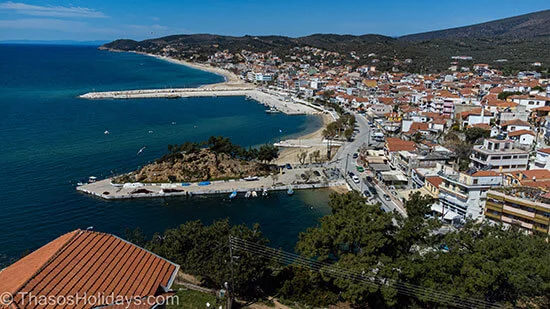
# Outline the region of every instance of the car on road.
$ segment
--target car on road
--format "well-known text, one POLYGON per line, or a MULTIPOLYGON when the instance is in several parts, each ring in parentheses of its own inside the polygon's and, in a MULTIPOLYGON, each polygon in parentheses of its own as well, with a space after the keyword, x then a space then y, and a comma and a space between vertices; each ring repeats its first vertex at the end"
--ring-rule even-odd
POLYGON ((372 186, 368 186, 369 191, 374 195, 378 194, 377 193, 376 189, 374 189, 376 188, 372 186))
POLYGON ((356 175, 354 175, 351 177, 354 183, 359 184, 360 182, 359 176, 358 178, 356 175))
POLYGON ((292 169, 292 168, 291 164, 287 163, 285 166, 286 169, 292 169))
POLYGON ((364 172, 364 168, 361 166, 357 166, 356 168, 358 172, 364 172))
POLYGON ((363 190, 365 191, 363 193, 365 197, 369 198, 373 195, 367 190, 363 190))
POLYGON ((348 172, 348 176, 351 177, 355 176, 356 175, 352 172, 348 172))
POLYGON ((352 157, 354 158, 352 159, 357 159, 358 157, 358 153, 354 153, 352 157))
POLYGON ((373 178, 371 176, 367 176, 366 179, 367 182, 372 182, 373 180, 373 178))
POLYGON ((389 195, 388 194, 384 194, 383 196, 386 201, 391 201, 391 199, 389 195))

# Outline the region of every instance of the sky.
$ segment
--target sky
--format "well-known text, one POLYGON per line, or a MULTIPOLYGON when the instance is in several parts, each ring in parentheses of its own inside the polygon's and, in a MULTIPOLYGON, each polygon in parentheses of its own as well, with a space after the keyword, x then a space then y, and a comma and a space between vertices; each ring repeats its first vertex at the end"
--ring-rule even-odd
POLYGON ((0 41, 9 40, 71 40, 82 41, 103 40, 107 41, 122 38, 141 40, 175 34, 207 33, 238 36, 247 35, 282 35, 296 37, 317 33, 352 34, 356 35, 372 33, 395 36, 462 26, 549 9, 550 5, 547 1, 519 0, 430 0, 357 1, 313 0, 239 0, 227 1, 205 0, 157 0, 153 1, 137 0, 105 0, 41 1, 37 0, 5 1, 0 0, 0 41))

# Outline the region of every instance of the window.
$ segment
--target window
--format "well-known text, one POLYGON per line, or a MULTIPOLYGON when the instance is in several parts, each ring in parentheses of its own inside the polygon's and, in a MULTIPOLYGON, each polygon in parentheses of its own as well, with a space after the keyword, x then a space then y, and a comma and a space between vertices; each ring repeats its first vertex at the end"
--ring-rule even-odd
POLYGON ((511 156, 503 156, 502 159, 505 160, 510 160, 511 158, 511 156))

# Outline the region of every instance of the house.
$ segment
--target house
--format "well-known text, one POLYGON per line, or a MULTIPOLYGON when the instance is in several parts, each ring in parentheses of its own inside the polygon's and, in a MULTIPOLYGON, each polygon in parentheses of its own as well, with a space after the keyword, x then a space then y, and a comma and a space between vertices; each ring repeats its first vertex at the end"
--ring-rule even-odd
POLYGON ((543 148, 537 150, 536 156, 534 164, 535 167, 538 168, 550 169, 550 148, 543 148))
POLYGON ((533 144, 535 140, 535 134, 533 131, 529 130, 515 130, 517 131, 509 132, 507 137, 511 140, 515 141, 517 144, 522 145, 528 146, 533 144))
POLYGON ((439 196, 439 187, 443 181, 442 177, 436 176, 428 176, 430 177, 426 177, 426 180, 424 184, 424 188, 429 192, 432 197, 437 199, 439 196))
POLYGON ((76 230, 61 236, 0 271, 0 294, 4 295, 8 293, 14 296, 11 305, 0 307, 13 309, 41 307, 24 295, 31 295, 55 299, 72 296, 74 300, 72 305, 67 302, 65 308, 117 308, 121 305, 125 308, 156 308, 174 294, 170 289, 179 270, 179 266, 146 250, 113 235, 86 230, 76 230), (86 298, 86 295, 102 295, 107 297, 86 298), (75 297, 83 298, 79 303, 75 297))
POLYGON ((489 170, 501 172, 506 172, 516 170, 524 170, 528 167, 529 152, 519 149, 514 148, 513 141, 507 140, 485 139, 483 145, 477 145, 473 147, 470 158, 474 167, 481 170, 489 170))
POLYGON ((520 186, 541 187, 543 188, 550 187, 550 170, 544 169, 530 169, 532 170, 513 171, 515 172, 505 173, 505 179, 504 184, 507 186, 520 186))
POLYGON ((461 118, 461 124, 462 128, 466 128, 469 126, 480 124, 484 124, 489 125, 492 117, 490 112, 486 110, 482 107, 476 108, 466 111, 465 111, 460 114, 461 118))
POLYGON ((530 130, 530 125, 528 122, 520 120, 521 119, 516 119, 507 121, 501 123, 501 127, 504 132, 513 132, 519 130, 530 130))
POLYGON ((525 106, 528 111, 534 110, 533 109, 550 105, 550 98, 538 95, 514 95, 507 98, 510 100, 521 105, 525 106))

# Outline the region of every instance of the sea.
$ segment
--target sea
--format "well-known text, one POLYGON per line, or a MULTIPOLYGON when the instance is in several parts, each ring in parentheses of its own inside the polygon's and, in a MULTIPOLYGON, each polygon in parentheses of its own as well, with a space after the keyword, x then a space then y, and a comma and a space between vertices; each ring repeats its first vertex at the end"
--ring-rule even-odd
POLYGON ((92 175, 101 178, 134 170, 167 153, 167 145, 204 140, 211 136, 222 135, 243 146, 255 146, 316 131, 323 123, 317 116, 268 114, 260 103, 241 97, 185 98, 179 99, 79 100, 78 95, 91 91, 179 87, 194 87, 223 81, 223 77, 139 54, 101 51, 94 46, 30 45, 7 45, 0 46, 0 268, 13 262, 26 252, 36 249, 66 232, 91 227, 95 230, 125 237, 126 229, 140 228, 149 236, 192 220, 200 220, 207 225, 218 219, 229 218, 232 224, 259 223, 271 246, 292 251, 301 232, 317 224, 319 218, 329 213, 329 190, 299 191, 292 197, 283 192, 271 192, 267 198, 229 200, 226 195, 107 201, 76 192, 75 185, 92 175), (138 155, 138 151, 145 146, 145 150, 138 155))

